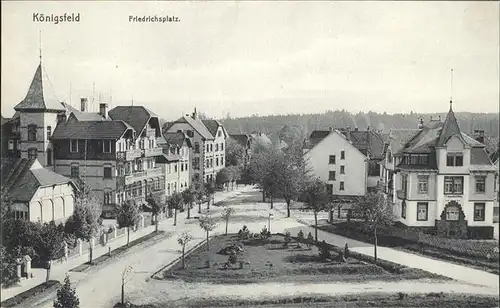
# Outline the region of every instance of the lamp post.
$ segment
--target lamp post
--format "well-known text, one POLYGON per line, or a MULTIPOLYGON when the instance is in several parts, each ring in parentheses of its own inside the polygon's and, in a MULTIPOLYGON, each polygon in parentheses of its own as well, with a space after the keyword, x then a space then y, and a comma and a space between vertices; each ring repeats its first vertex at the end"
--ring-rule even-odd
POLYGON ((271 217, 274 215, 270 212, 269 211, 268 222, 268 232, 272 232, 270 230, 271 221, 271 217))
POLYGON ((131 275, 133 269, 131 266, 127 266, 123 272, 122 274, 121 287, 121 304, 124 305, 124 298, 125 296, 124 287, 127 281, 126 280, 130 277, 130 273, 131 275))

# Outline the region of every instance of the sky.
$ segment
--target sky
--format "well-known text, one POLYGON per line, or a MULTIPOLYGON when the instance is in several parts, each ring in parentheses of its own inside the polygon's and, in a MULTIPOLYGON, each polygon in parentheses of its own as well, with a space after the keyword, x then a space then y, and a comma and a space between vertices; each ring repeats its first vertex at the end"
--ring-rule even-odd
POLYGON ((499 2, 346 2, 233 2, 229 1, 211 2, 45 2, 41 1, 15 2, 1 1, 1 32, 1 107, 2 115, 8 116, 13 113, 13 107, 24 98, 39 61, 39 48, 41 40, 43 66, 51 85, 50 91, 59 99, 78 107, 80 97, 92 95, 93 91, 112 105, 143 105, 170 121, 196 108, 211 117, 323 112, 327 110, 344 109, 352 112, 371 111, 392 113, 409 112, 445 112, 452 94, 455 111, 499 112, 499 2), (80 13, 80 23, 57 23, 33 22, 33 13, 58 14, 66 13, 80 13), (128 21, 130 16, 177 16, 180 22, 164 23, 136 23, 128 21), (451 68, 454 72, 451 87, 451 68))

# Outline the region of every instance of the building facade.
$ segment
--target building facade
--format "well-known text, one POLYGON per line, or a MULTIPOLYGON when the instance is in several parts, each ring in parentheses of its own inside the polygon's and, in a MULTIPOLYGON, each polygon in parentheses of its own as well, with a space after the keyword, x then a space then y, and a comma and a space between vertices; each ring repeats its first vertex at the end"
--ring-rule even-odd
POLYGON ((495 195, 495 175, 496 169, 485 150, 485 145, 463 133, 460 130, 450 102, 450 109, 444 122, 434 119, 425 125, 421 119, 417 129, 391 132, 390 142, 383 165, 383 172, 387 192, 395 204, 394 212, 399 222, 405 226, 435 233, 441 236, 465 238, 493 238, 493 211, 495 195))

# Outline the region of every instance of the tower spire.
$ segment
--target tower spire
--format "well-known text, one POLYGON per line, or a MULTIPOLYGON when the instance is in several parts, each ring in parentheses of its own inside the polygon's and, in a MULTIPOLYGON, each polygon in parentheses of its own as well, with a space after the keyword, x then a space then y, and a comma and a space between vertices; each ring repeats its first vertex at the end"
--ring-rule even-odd
POLYGON ((42 62, 42 38, 41 29, 39 29, 39 55, 40 65, 42 62))
POLYGON ((452 108, 452 103, 453 87, 453 69, 451 69, 450 82, 450 111, 452 108))

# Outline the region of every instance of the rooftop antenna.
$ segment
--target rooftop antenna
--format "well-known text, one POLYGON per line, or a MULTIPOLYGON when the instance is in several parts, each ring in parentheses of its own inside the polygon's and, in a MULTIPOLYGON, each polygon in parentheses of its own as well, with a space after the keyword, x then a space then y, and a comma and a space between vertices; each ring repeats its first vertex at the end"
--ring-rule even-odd
POLYGON ((134 106, 134 98, 132 93, 132 97, 131 106, 134 106))
POLYGON ((72 105, 72 96, 71 98, 72 94, 72 84, 70 80, 70 84, 69 103, 71 107, 72 105))
POLYGON ((95 109, 95 82, 93 82, 93 86, 92 99, 92 109, 95 109))
POLYGON ((450 110, 452 107, 452 103, 453 87, 453 69, 451 69, 450 84, 450 110))

